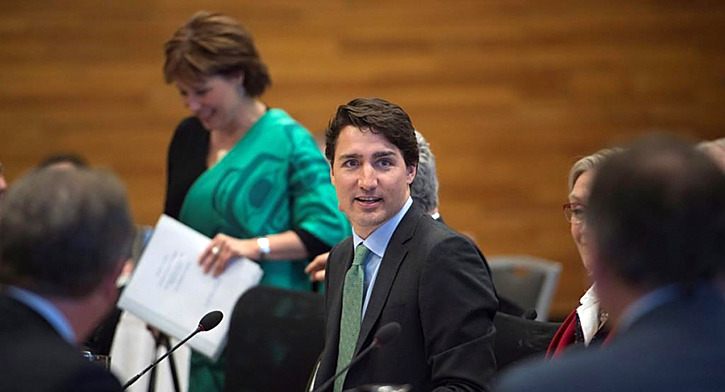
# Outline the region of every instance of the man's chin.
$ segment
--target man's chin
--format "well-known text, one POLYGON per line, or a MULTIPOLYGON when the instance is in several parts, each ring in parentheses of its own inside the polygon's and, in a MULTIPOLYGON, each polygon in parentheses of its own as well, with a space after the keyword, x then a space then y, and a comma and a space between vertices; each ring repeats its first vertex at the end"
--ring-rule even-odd
POLYGON ((361 234, 364 232, 368 232, 370 233, 379 227, 385 220, 380 216, 368 216, 362 217, 357 217, 357 219, 352 219, 353 228, 355 226, 357 234, 361 234))

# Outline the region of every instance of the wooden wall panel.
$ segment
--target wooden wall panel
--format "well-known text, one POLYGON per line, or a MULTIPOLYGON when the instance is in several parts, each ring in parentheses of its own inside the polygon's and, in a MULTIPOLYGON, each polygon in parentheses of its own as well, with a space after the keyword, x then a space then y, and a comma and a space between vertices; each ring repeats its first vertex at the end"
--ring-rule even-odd
POLYGON ((163 207, 165 149, 175 124, 186 114, 175 88, 165 85, 161 77, 162 44, 194 11, 204 8, 223 11, 240 19, 253 31, 262 54, 271 69, 275 86, 263 97, 269 105, 285 108, 318 136, 337 106, 356 96, 382 96, 404 106, 430 142, 438 158, 443 215, 451 225, 474 236, 487 255, 527 253, 563 262, 565 268, 552 313, 561 315, 569 311, 587 284, 559 206, 566 198, 565 179, 569 166, 580 156, 658 128, 697 138, 709 139, 725 135, 725 72, 725 3, 713 1, 444 1, 278 0, 258 2, 216 1, 82 1, 60 2, 33 0, 0 3, 0 157, 11 181, 50 153, 73 150, 86 156, 93 164, 113 168, 127 184, 135 216, 139 223, 153 224, 163 207))

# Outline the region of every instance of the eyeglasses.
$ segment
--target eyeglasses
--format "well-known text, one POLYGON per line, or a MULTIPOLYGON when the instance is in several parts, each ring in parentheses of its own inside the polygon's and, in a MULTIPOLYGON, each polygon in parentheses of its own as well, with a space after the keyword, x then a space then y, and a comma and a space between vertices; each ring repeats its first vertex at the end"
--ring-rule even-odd
POLYGON ((563 207, 564 214, 567 221, 573 224, 583 224, 585 217, 586 206, 580 203, 565 203, 563 207))

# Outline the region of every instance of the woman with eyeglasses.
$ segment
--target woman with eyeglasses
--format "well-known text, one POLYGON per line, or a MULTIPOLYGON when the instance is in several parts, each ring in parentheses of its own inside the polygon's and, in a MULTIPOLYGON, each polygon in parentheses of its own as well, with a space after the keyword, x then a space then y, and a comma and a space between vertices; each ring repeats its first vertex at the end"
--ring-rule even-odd
MULTIPOLYGON (((595 170, 608 157, 622 150, 614 147, 614 149, 603 149, 593 154, 580 159, 571 167, 568 178, 569 202, 563 205, 565 217, 570 223, 572 236, 583 264, 588 274, 590 270, 590 256, 584 220, 588 198, 595 170)), ((556 332, 547 350, 546 357, 551 358, 556 357, 568 347, 574 345, 591 346, 601 342, 606 338, 608 331, 607 321, 608 315, 599 305, 599 301, 592 285, 580 299, 580 305, 570 313, 556 332)))

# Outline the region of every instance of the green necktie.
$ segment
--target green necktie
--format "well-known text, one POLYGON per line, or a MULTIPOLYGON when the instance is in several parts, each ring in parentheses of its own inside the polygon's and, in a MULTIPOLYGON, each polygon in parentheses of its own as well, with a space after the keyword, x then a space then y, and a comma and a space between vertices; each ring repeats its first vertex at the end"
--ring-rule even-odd
MULTIPOLYGON (((336 373, 349 364, 356 346, 360 330, 363 299, 364 272, 363 265, 365 259, 370 251, 362 243, 357 246, 352 264, 346 274, 344 284, 342 304, 342 312, 340 322, 340 332, 339 347, 336 373)), ((334 388, 334 392, 341 392, 347 373, 346 371, 335 381, 334 388)))

